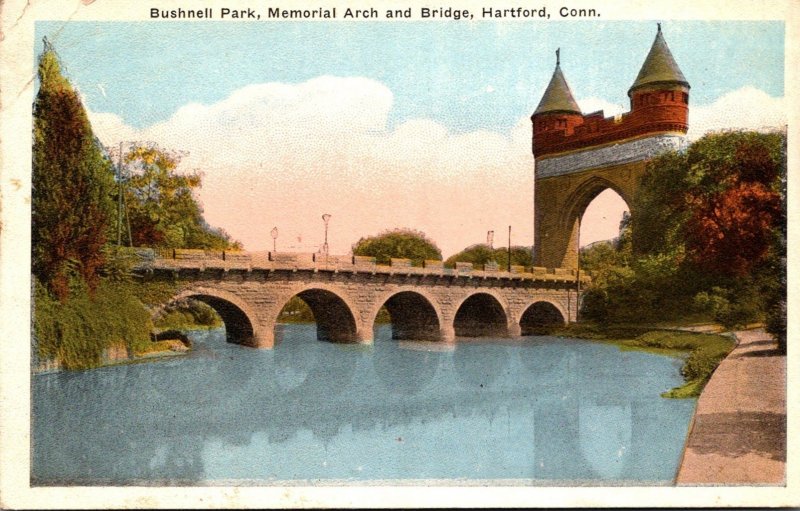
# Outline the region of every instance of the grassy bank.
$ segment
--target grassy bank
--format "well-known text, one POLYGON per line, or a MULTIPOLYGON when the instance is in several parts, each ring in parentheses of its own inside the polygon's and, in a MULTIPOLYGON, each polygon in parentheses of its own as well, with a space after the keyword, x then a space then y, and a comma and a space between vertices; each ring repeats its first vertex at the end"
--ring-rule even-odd
MULTIPOLYGON (((141 283, 113 281, 102 279, 93 294, 84 286, 73 286, 69 298, 63 302, 56 299, 36 280, 33 295, 33 332, 34 354, 38 363, 46 367, 52 365, 68 370, 82 370, 159 354, 177 353, 184 350, 171 341, 153 342, 151 336, 152 331, 168 329, 171 325, 153 324, 150 312, 145 304, 158 303, 174 293, 174 284, 165 283, 141 283)), ((207 311, 201 307, 192 309, 183 316, 179 309, 168 319, 176 322, 189 323, 196 329, 197 318, 191 314, 201 310, 199 318, 207 323, 219 320, 215 314, 208 319, 207 311)))
POLYGON ((689 398, 698 396, 718 365, 734 347, 735 343, 729 336, 672 330, 654 330, 648 327, 620 325, 603 326, 587 323, 566 325, 550 331, 551 335, 566 336, 614 344, 625 350, 641 350, 660 354, 685 357, 681 372, 684 379, 683 385, 662 393, 662 397, 673 398, 689 398))
POLYGON ((40 360, 56 360, 66 369, 85 369, 102 365, 105 352, 121 345, 129 354, 147 350, 149 346, 152 323, 148 312, 137 298, 131 294, 125 285, 102 281, 93 294, 82 288, 73 289, 69 299, 61 302, 52 297, 39 283, 35 282, 33 335, 37 354, 40 360))

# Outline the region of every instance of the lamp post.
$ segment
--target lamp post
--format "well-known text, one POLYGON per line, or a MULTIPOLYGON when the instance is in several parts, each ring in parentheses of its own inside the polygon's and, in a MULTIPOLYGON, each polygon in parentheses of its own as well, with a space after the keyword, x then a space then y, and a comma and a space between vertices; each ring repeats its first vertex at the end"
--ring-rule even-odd
POLYGON ((494 230, 489 230, 487 233, 487 244, 491 250, 492 248, 493 250, 494 230))
POLYGON ((277 227, 273 227, 271 231, 271 236, 273 240, 273 252, 276 252, 276 241, 278 237, 278 229, 277 227))
POLYGON ((327 256, 329 251, 328 240, 328 226, 331 215, 326 213, 321 216, 324 222, 325 230, 325 234, 323 247, 323 251, 327 256))
POLYGON ((511 270, 511 225, 509 225, 508 228, 508 254, 507 271, 510 272, 511 270))

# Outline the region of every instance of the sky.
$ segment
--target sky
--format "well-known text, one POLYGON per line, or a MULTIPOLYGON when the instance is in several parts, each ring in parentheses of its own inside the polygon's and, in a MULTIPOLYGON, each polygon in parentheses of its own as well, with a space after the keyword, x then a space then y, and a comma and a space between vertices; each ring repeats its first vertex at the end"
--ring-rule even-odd
MULTIPOLYGON (((250 251, 272 248, 271 229, 278 227, 278 251, 317 251, 324 240, 323 213, 329 214, 330 253, 347 254, 358 238, 401 226, 423 231, 439 245, 445 258, 474 243, 486 242, 486 231, 495 230, 495 245, 505 245, 508 226, 512 226, 512 245, 533 244, 533 164, 530 118, 553 72, 556 48, 561 47, 561 68, 583 112, 603 109, 608 116, 628 110, 627 94, 656 35, 656 22, 500 22, 313 22, 289 21, 258 23, 181 22, 38 22, 36 23, 36 58, 46 35, 58 52, 67 76, 80 92, 97 137, 108 146, 147 140, 184 154, 180 169, 203 172, 203 188, 197 193, 209 224, 223 228, 250 251)), ((784 89, 784 23, 672 21, 662 24, 665 38, 690 85, 690 138, 694 140, 710 129, 782 127, 786 123, 784 89)), ((625 203, 610 190, 592 202, 582 221, 581 244, 615 237, 625 203)))

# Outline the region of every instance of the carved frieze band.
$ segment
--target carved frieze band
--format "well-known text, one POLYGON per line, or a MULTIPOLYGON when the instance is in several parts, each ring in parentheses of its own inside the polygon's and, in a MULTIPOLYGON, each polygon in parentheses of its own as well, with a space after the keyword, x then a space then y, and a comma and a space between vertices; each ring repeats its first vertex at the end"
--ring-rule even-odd
POLYGON ((649 159, 666 152, 674 150, 681 150, 688 146, 688 142, 683 135, 669 134, 664 134, 634 140, 606 145, 602 147, 576 151, 558 156, 549 157, 536 161, 535 166, 536 178, 541 178, 565 175, 585 170, 629 163, 649 159))

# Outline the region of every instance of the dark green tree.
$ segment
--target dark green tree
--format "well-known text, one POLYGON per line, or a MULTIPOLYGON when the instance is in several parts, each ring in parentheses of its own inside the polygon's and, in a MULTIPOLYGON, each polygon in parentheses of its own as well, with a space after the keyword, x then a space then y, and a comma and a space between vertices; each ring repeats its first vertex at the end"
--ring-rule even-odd
POLYGON ((40 57, 38 71, 39 89, 34 105, 33 122, 32 201, 32 270, 36 278, 61 301, 68 297, 71 279, 81 279, 92 291, 98 283, 98 270, 104 263, 103 247, 106 242, 113 205, 109 197, 114 183, 111 164, 104 156, 94 136, 85 110, 76 91, 62 73, 58 57, 50 44, 45 40, 45 49, 40 57))
POLYGON ((707 135, 693 143, 685 153, 671 153, 653 160, 649 165, 633 205, 632 233, 633 249, 639 255, 660 255, 674 257, 679 264, 685 258, 698 270, 723 276, 740 277, 750 274, 764 262, 774 241, 773 232, 781 221, 780 176, 785 174, 785 154, 782 149, 784 137, 781 133, 727 132, 707 135))
POLYGON ((770 328, 779 331, 785 320, 785 283, 785 272, 780 265, 785 253, 785 196, 782 192, 786 174, 785 135, 780 133, 737 132, 707 134, 683 152, 666 154, 651 161, 631 205, 634 212, 626 232, 621 232, 620 243, 584 252, 581 266, 592 273, 593 281, 584 298, 585 317, 605 321, 639 321, 685 319, 692 313, 714 319, 729 328, 763 320, 770 310, 770 328))
MULTIPOLYGON (((458 253, 451 256, 445 261, 444 265, 451 268, 454 267, 456 262, 464 262, 471 263, 477 268, 489 263, 494 262, 498 264, 499 269, 503 270, 507 268, 508 262, 508 248, 492 248, 486 244, 476 244, 468 247, 458 253)), ((528 267, 533 266, 532 252, 530 247, 514 246, 511 249, 511 264, 528 267)))
POLYGON ((440 248, 422 232, 410 229, 395 229, 385 231, 375 236, 361 238, 353 247, 353 255, 375 257, 378 264, 389 264, 391 258, 406 258, 411 260, 413 265, 422 265, 424 260, 442 260, 440 248))

